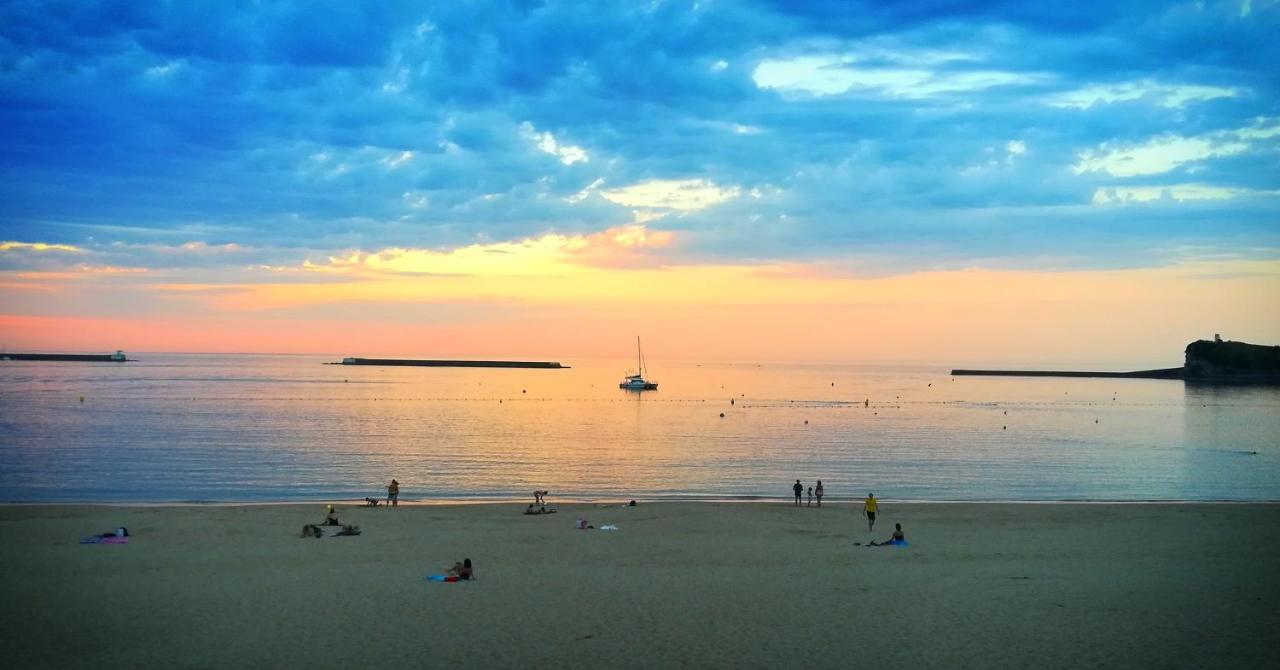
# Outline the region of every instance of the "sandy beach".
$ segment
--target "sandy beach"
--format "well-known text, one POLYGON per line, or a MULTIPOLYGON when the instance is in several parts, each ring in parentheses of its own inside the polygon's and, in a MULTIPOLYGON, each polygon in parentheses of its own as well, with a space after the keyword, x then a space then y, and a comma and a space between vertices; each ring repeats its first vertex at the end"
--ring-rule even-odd
POLYGON ((884 503, 874 538, 884 539, 900 521, 911 544, 905 549, 854 546, 873 538, 853 503, 797 509, 787 504, 650 503, 631 508, 585 504, 559 505, 556 515, 526 517, 521 504, 403 506, 393 509, 338 505, 342 520, 364 529, 360 537, 299 539, 300 527, 323 519, 323 505, 141 507, 12 505, 0 507, 2 632, 7 666, 19 668, 408 667, 765 667, 810 668, 1039 667, 1279 667, 1280 651, 1269 638, 1280 625, 1280 504, 900 504, 884 503), (474 559, 478 581, 459 584, 431 583, 423 578, 465 557, 474 559), (128 545, 80 545, 79 538, 123 525, 133 534, 128 545), (578 516, 619 530, 575 531, 578 516))

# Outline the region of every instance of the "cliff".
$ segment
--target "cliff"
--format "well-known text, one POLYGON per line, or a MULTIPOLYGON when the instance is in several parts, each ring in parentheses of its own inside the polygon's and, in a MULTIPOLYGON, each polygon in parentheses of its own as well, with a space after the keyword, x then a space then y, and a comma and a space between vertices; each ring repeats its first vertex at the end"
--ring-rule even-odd
POLYGON ((1207 380, 1271 380, 1280 379, 1280 346, 1264 346, 1240 342, 1199 340, 1188 345, 1185 350, 1184 378, 1190 380, 1200 379, 1207 380))

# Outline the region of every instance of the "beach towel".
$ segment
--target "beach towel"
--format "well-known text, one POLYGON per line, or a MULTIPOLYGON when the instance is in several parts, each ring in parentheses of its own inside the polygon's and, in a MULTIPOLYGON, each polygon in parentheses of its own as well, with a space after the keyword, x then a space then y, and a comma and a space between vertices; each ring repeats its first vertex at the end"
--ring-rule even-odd
POLYGON ((454 575, 426 575, 426 581, 440 582, 453 583, 461 581, 459 577, 454 575))
POLYGON ((599 530, 613 531, 618 530, 618 526, 611 524, 605 524, 600 527, 599 530))
POLYGON ((128 544, 129 537, 108 536, 104 537, 99 535, 93 535, 81 539, 79 544, 106 544, 119 545, 128 544))

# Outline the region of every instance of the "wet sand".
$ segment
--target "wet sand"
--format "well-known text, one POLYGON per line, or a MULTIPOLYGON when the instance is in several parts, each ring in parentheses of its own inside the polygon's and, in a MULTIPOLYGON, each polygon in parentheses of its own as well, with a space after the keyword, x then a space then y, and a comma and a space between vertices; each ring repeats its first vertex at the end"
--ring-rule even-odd
POLYGON ((613 668, 696 667, 875 668, 1280 667, 1280 648, 1269 639, 1280 629, 1280 504, 1069 505, 1065 504, 885 504, 872 537, 854 504, 797 509, 785 504, 652 503, 633 508, 559 504, 559 514, 527 518, 515 504, 367 508, 339 505, 341 518, 365 531, 357 538, 299 539, 300 527, 324 518, 321 505, 215 507, 1 506, 0 636, 9 668, 191 667, 526 667, 613 668), (432 584, 423 578, 464 557, 475 561, 478 582, 432 584), (124 524, 134 535, 126 546, 79 545, 79 537, 124 524), (900 521, 912 546, 904 549, 854 546, 887 536, 900 521), (575 531, 576 517, 619 526, 619 531, 575 531))

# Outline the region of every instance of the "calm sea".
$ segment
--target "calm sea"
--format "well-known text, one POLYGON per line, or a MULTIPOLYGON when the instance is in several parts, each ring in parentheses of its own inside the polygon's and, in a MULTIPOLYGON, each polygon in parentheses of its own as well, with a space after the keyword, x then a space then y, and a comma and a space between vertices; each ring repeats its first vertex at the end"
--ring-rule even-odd
POLYGON ((325 366, 333 357, 293 356, 136 354, 138 362, 111 364, 0 362, 0 501, 232 501, 340 499, 384 495, 387 481, 398 478, 405 500, 527 498, 533 489, 551 489, 553 499, 786 497, 794 480, 823 481, 829 499, 846 499, 873 491, 881 498, 921 500, 1280 500, 1280 388, 1190 385, 1177 381, 950 377, 945 368, 653 361, 651 373, 661 390, 639 394, 617 389, 627 361, 573 360, 565 371, 325 366))

